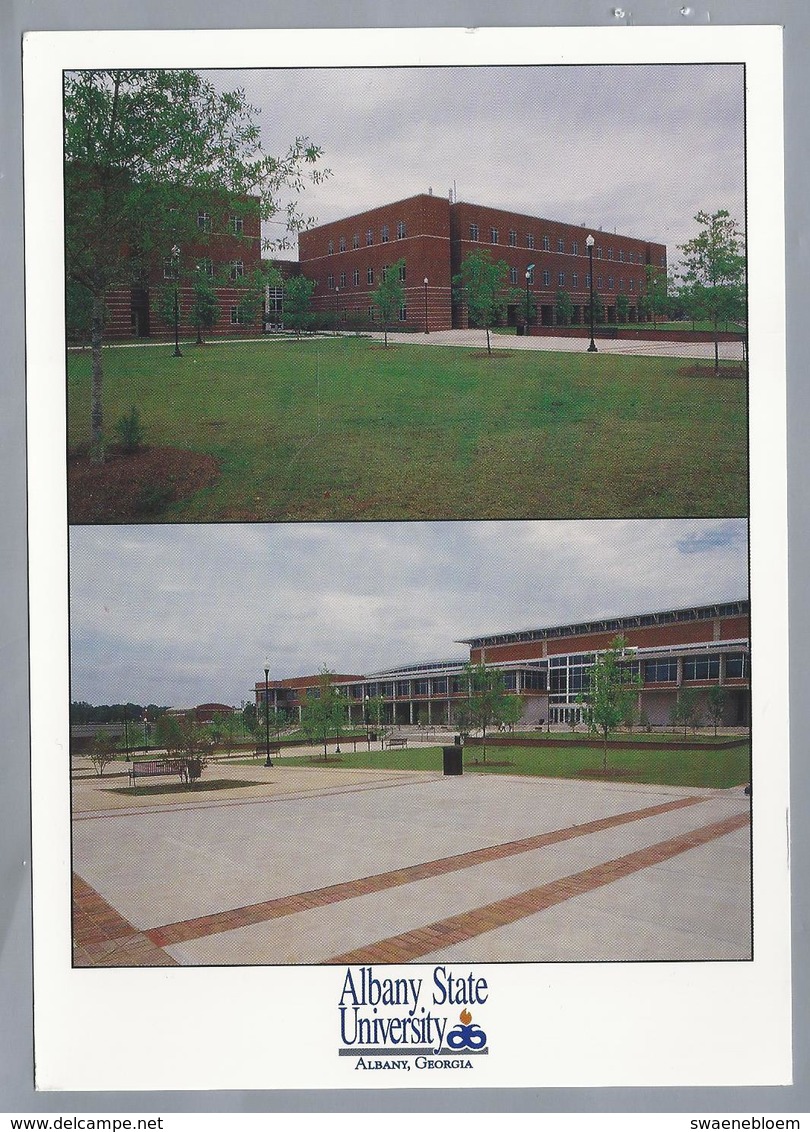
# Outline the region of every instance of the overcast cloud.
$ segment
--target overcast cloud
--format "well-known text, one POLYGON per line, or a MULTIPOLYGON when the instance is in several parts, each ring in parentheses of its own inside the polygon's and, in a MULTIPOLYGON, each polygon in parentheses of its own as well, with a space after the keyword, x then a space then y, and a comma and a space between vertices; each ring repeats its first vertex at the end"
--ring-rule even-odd
MULTIPOLYGON (((695 213, 725 208, 744 225, 744 167, 743 70, 741 65, 670 64, 537 67, 367 68, 209 72, 220 89, 244 87, 251 102, 259 109, 264 145, 270 153, 282 153, 296 136, 305 135, 324 148, 324 164, 333 174, 323 185, 309 188, 300 200, 301 210, 322 223, 431 189, 444 197, 455 183, 458 199, 666 242, 671 263, 677 258, 677 246, 696 234, 695 213)), ((267 228, 269 238, 281 235, 280 228, 267 228)))
POLYGON ((410 662, 465 657, 465 646, 453 642, 474 635, 747 597, 747 523, 742 520, 605 521, 155 526, 151 527, 73 527, 70 532, 72 698, 97 703, 131 701, 183 706, 212 701, 238 704, 249 697, 267 654, 274 678, 310 674, 325 665, 341 673, 365 674, 410 662))

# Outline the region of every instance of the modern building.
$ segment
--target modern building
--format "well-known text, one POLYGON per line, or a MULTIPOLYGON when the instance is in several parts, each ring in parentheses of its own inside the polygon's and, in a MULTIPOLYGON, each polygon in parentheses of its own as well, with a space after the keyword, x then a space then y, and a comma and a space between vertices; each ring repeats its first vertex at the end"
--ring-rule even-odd
POLYGON ((558 294, 564 291, 570 299, 572 324, 586 323, 591 283, 587 237, 593 235, 593 286, 604 304, 606 321, 615 321, 620 307, 626 305, 629 322, 640 318, 639 301, 645 292, 647 266, 666 272, 666 245, 602 230, 440 197, 427 192, 309 229, 298 236, 300 272, 317 283, 312 304, 323 323, 345 328, 379 320, 371 296, 389 268, 403 260, 400 275, 406 298, 394 321, 403 329, 433 331, 468 326, 467 305, 454 299, 452 281, 468 252, 487 249, 494 261, 503 260, 508 268, 507 289, 512 300, 507 309, 508 323, 525 323, 527 310, 533 323, 549 326, 557 324, 558 294))
MULTIPOLYGON (((508 690, 523 697, 522 726, 582 721, 581 695, 588 687, 588 671, 596 656, 621 636, 626 641, 626 666, 639 681, 637 712, 653 726, 664 726, 682 688, 697 691, 700 709, 707 720, 706 697, 713 685, 725 688, 724 725, 747 726, 750 718, 750 613, 748 600, 736 601, 472 637, 459 642, 468 646, 466 657, 402 666, 364 676, 334 675, 333 684, 346 699, 348 720, 359 725, 365 721, 365 699, 382 696, 391 722, 398 724, 453 725, 454 711, 467 695, 462 671, 467 661, 500 669, 508 690)), ((318 676, 305 676, 255 683, 256 707, 263 710, 266 696, 271 708, 299 715, 307 697, 318 694, 318 676)))

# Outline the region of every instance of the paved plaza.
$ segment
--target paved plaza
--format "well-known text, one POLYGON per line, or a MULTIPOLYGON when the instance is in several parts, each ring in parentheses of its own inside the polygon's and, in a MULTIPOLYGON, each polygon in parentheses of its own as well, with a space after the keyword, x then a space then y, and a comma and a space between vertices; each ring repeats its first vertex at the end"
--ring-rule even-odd
POLYGON ((195 790, 133 797, 112 792, 126 777, 74 779, 74 962, 80 966, 543 961, 744 959, 751 956, 749 801, 740 788, 723 791, 516 777, 341 769, 327 764, 322 767, 209 766, 205 777, 230 778, 249 784, 206 793, 201 782, 195 790))

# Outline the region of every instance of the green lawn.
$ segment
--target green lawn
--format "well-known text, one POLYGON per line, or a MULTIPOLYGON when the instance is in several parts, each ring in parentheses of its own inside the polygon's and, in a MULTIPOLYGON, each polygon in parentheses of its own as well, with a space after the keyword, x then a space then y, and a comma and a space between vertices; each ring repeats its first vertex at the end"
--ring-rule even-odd
MULTIPOLYGON (((115 440, 113 424, 135 404, 139 410, 147 444, 213 454, 222 466, 217 483, 171 505, 157 517, 167 521, 284 519, 481 518, 744 515, 747 507, 746 392, 744 380, 716 380, 709 365, 696 377, 694 363, 680 359, 499 350, 493 358, 475 349, 382 344, 352 337, 183 346, 183 358, 173 358, 171 345, 105 349, 104 413, 109 444, 115 440)), ((72 450, 89 444, 90 354, 71 352, 68 359, 68 443, 72 450)))
MULTIPOLYGON (((609 750, 607 759, 608 779, 667 785, 726 788, 747 783, 750 779, 749 761, 750 745, 721 751, 704 748, 686 751, 655 751, 632 749, 609 750)), ((602 778, 602 750, 566 744, 563 748, 490 747, 487 751, 487 764, 482 763, 482 750, 478 747, 465 747, 463 760, 465 773, 499 773, 568 778, 602 778)), ((356 754, 344 749, 338 761, 331 749, 327 764, 351 768, 375 767, 382 769, 437 771, 442 769, 442 747, 385 751, 375 750, 358 750, 356 754)), ((309 759, 273 757, 275 765, 309 765, 309 759)), ((313 763, 324 762, 316 758, 313 763)))

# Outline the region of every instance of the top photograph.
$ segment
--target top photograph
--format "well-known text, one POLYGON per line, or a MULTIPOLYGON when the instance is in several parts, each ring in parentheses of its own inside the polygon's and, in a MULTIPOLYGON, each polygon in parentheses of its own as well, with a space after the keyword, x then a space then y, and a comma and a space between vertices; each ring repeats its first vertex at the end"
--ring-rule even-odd
POLYGON ((697 64, 66 71, 63 78, 65 323, 67 390, 67 505, 70 524, 747 516, 748 512, 748 346, 746 232, 745 69, 742 64, 697 64))

